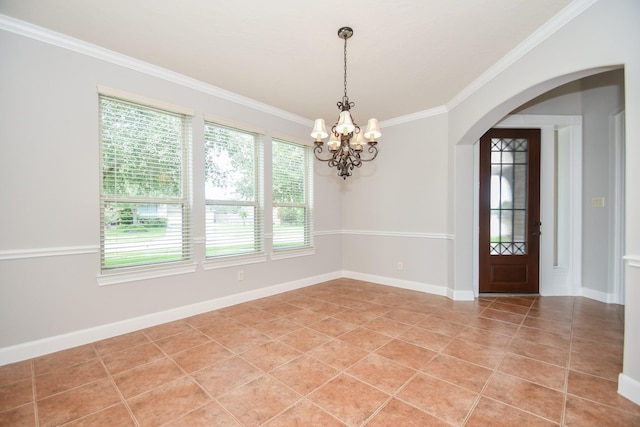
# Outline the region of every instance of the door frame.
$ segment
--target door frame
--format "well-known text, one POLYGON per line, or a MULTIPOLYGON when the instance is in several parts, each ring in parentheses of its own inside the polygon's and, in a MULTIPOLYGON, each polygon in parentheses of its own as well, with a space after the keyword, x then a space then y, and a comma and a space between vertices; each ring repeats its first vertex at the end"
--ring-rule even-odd
MULTIPOLYGON (((539 291, 541 295, 581 295, 582 289, 581 277, 582 271, 582 116, 524 115, 511 115, 492 127, 497 128, 541 128, 540 219, 542 223, 540 243, 539 291), (557 187, 561 192, 558 198, 558 216, 556 216, 556 177, 564 184, 557 187), (561 139, 558 143, 560 153, 557 157, 555 148, 556 130, 561 139), (558 250, 555 245, 559 238, 561 257, 554 257, 558 250), (560 228, 565 232, 557 233, 555 223, 567 225, 560 228), (556 172, 556 157, 559 159, 557 174, 556 172)), ((473 262, 473 290, 475 297, 479 295, 479 166, 479 140, 473 146, 474 156, 474 185, 473 262)))
POLYGON ((612 175, 610 192, 613 205, 613 211, 610 217, 610 270, 609 275, 611 295, 611 303, 625 304, 624 268, 625 238, 624 228, 625 222, 625 128, 625 111, 624 109, 610 117, 611 146, 610 161, 610 168, 612 175))

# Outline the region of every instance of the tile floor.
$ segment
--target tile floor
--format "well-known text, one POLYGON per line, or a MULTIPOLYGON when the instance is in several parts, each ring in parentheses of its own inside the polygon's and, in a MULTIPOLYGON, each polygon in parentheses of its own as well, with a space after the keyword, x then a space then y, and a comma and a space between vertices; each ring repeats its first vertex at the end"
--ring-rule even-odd
POLYGON ((617 375, 621 372, 623 336, 623 308, 577 297, 483 297, 471 302, 456 302, 443 297, 347 279, 341 279, 271 297, 245 303, 0 368, 0 426, 8 426, 342 426, 640 426, 640 407, 617 394, 617 375))

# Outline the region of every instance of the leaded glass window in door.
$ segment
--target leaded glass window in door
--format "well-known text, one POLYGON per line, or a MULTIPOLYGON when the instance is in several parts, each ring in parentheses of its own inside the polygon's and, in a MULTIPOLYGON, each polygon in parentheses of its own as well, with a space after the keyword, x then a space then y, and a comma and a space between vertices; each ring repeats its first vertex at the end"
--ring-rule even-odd
POLYGON ((490 255, 525 255, 527 250, 527 235, 526 231, 527 219, 527 194, 528 140, 520 138, 491 138, 491 145, 490 226, 490 255))

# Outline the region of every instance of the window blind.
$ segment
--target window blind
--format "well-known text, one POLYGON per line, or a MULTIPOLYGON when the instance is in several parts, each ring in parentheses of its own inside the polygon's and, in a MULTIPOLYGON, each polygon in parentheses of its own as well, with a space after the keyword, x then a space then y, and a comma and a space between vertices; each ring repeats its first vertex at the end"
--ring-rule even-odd
POLYGON ((273 216, 273 251, 288 249, 313 247, 313 193, 313 161, 310 147, 273 138, 272 150, 273 216))
POLYGON ((190 197, 191 123, 190 116, 154 108, 103 95, 99 95, 101 158, 101 271, 133 267, 148 266, 192 260, 192 237, 190 197))
POLYGON ((206 247, 206 258, 264 253, 263 174, 264 169, 263 150, 263 137, 259 134, 205 121, 205 149, 206 247))

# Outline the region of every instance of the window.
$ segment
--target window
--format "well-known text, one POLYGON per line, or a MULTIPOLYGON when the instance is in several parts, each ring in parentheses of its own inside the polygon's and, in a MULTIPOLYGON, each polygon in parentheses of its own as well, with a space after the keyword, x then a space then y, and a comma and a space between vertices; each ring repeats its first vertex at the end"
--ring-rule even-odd
POLYGON ((99 98, 100 119, 101 167, 101 267, 102 272, 131 267, 148 266, 192 260, 190 194, 190 167, 191 119, 190 115, 153 108, 101 94, 99 98))
POLYGON ((310 147, 281 140, 274 139, 272 147, 273 181, 273 247, 274 251, 299 248, 313 247, 313 222, 312 191, 313 161, 310 147))
POLYGON ((208 258, 264 253, 263 200, 263 146, 261 134, 254 133, 205 121, 205 146, 206 254, 208 258))

